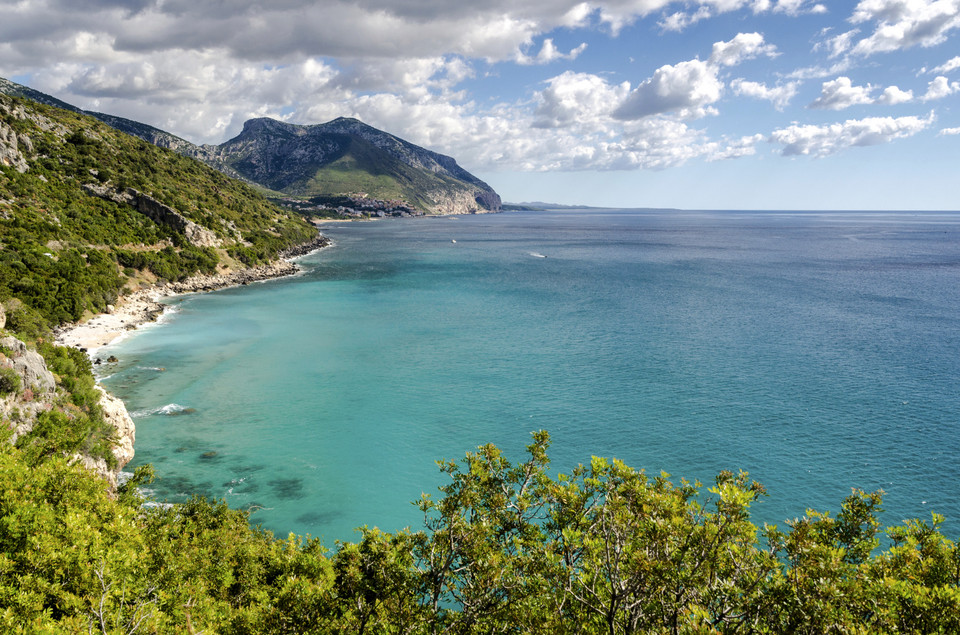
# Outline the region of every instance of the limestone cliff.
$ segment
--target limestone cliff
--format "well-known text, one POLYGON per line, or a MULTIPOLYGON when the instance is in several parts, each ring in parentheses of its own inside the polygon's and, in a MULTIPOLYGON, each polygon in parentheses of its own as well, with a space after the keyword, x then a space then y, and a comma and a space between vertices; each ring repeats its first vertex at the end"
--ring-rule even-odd
MULTIPOLYGON (((11 335, 0 339, 0 372, 4 369, 15 374, 17 386, 8 386, 0 395, 0 418, 9 425, 12 435, 8 442, 13 443, 33 430, 38 415, 57 406, 62 397, 57 387, 56 377, 48 370, 45 360, 38 352, 29 349, 25 343, 11 335)), ((117 468, 110 468, 104 459, 78 454, 71 455, 71 461, 80 463, 104 479, 112 492, 116 490, 120 470, 134 457, 135 426, 122 402, 98 387, 101 396, 99 402, 105 422, 112 426, 115 432, 111 449, 117 461, 117 468)))
POLYGON ((98 184, 85 184, 83 188, 88 194, 123 204, 129 205, 145 216, 159 224, 167 225, 179 233, 183 234, 187 241, 198 247, 219 247, 222 243, 215 233, 189 220, 176 210, 158 201, 150 196, 131 188, 127 188, 122 191, 98 184))
POLYGON ((112 451, 117 460, 118 467, 114 469, 110 468, 105 460, 101 458, 95 459, 89 456, 78 454, 71 455, 72 460, 81 464, 105 480, 111 491, 115 491, 118 484, 119 471, 134 457, 135 425, 121 400, 111 395, 98 386, 101 395, 100 404, 105 421, 113 426, 116 431, 116 436, 112 447, 112 451))

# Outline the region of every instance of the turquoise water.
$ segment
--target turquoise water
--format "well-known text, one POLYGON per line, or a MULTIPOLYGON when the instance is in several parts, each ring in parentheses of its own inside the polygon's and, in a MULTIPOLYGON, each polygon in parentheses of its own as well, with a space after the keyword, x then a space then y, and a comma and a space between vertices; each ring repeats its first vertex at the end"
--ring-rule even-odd
POLYGON ((106 386, 123 398, 137 423, 136 464, 152 463, 160 477, 153 494, 175 502, 197 492, 254 510, 253 520, 282 535, 290 531, 320 536, 327 542, 355 539, 354 528, 364 524, 388 530, 420 526, 422 519, 411 502, 443 482, 435 463, 492 441, 518 460, 534 429, 551 431, 553 468, 564 473, 595 455, 619 457, 634 467, 710 482, 718 470, 744 469, 767 486, 770 497, 755 507, 755 519, 778 524, 811 508, 836 510, 852 487, 887 491, 885 523, 943 512, 952 537, 960 531, 960 213, 831 213, 570 211, 335 225, 326 230, 337 245, 302 259, 302 276, 178 299, 165 321, 111 347, 121 363, 101 368, 106 386))

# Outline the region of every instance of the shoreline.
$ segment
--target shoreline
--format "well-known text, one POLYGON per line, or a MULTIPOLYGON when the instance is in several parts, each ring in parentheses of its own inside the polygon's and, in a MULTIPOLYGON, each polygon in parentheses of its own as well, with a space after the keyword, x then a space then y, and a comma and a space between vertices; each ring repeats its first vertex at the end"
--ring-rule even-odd
POLYGON ((292 260, 318 251, 333 244, 326 236, 319 234, 313 241, 282 250, 277 261, 223 274, 198 274, 179 282, 163 283, 140 289, 117 298, 116 304, 109 307, 107 312, 98 314, 84 322, 62 325, 54 331, 56 345, 78 348, 85 352, 93 360, 96 350, 107 345, 122 336, 159 319, 168 307, 160 301, 171 296, 208 292, 296 274, 301 268, 292 260))

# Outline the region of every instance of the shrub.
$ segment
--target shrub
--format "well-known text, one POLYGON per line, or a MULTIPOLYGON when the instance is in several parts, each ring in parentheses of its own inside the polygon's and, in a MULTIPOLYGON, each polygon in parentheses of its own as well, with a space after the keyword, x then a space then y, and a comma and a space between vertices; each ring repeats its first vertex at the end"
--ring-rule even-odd
POLYGON ((2 367, 0 370, 0 394, 5 396, 9 394, 18 392, 21 387, 21 379, 18 373, 13 368, 7 367, 2 367))

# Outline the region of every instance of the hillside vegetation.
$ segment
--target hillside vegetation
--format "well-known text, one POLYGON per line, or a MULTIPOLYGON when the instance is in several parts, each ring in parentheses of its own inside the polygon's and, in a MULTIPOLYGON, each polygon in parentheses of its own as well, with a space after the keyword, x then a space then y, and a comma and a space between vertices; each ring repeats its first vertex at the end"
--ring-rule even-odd
POLYGON ((89 117, 64 110, 0 95, 0 121, 6 158, 0 171, 0 301, 17 297, 25 307, 9 316, 12 329, 31 331, 27 321, 39 319, 48 325, 77 320, 87 314, 104 311, 122 289, 146 281, 179 280, 191 275, 273 260, 281 249, 311 239, 316 231, 300 218, 274 206, 248 186, 195 161, 117 131, 89 117), (90 194, 91 186, 115 195, 131 188, 170 208, 215 237, 208 245, 194 244, 178 228, 152 220, 129 204, 90 194))

